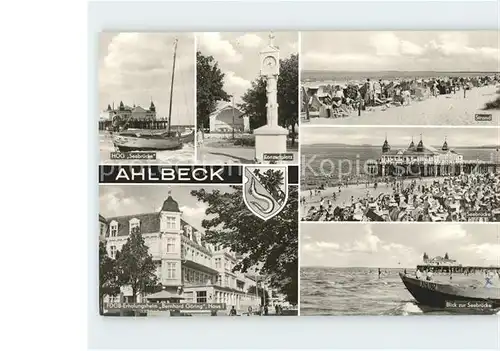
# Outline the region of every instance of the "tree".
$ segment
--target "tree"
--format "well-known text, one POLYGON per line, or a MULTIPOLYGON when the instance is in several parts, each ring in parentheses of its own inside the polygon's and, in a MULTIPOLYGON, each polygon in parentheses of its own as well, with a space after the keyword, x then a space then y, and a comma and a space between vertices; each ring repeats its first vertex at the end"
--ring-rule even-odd
POLYGON ((288 200, 283 210, 276 216, 266 221, 262 220, 253 214, 246 206, 243 199, 241 186, 232 186, 233 192, 223 192, 216 190, 208 192, 204 189, 194 190, 190 193, 209 206, 205 213, 211 217, 202 221, 202 225, 205 229, 206 240, 210 243, 229 248, 234 252, 241 254, 242 257, 233 270, 246 273, 250 267, 261 266, 259 274, 268 277, 270 287, 276 289, 285 296, 290 303, 296 304, 298 299, 298 194, 297 186, 290 186, 288 200))
POLYGON ((224 75, 218 66, 218 62, 211 56, 204 56, 201 52, 197 51, 197 98, 197 125, 205 128, 209 127, 209 116, 216 110, 217 102, 220 101, 229 101, 230 97, 223 88, 224 84, 224 75))
POLYGON ((448 260, 449 258, 449 256, 447 252, 446 251, 444 258, 444 259, 448 260))
POLYGON ((141 234, 140 229, 136 227, 132 231, 131 235, 123 246, 121 252, 117 253, 116 260, 120 284, 130 286, 132 290, 132 297, 134 303, 136 299, 138 293, 152 292, 158 285, 156 274, 156 268, 151 254, 148 253, 148 249, 141 234))
POLYGON ((260 286, 257 290, 256 286, 253 285, 249 287, 249 288, 247 291, 248 294, 254 295, 258 295, 258 296, 260 299, 260 304, 263 305, 267 305, 269 302, 269 292, 261 287, 260 286))
MULTIPOLYGON (((278 124, 287 128, 291 127, 293 136, 295 136, 295 126, 298 122, 298 55, 295 54, 286 59, 280 60, 280 73, 277 84, 277 91, 279 108, 278 109, 278 124)), ((251 128, 255 129, 266 124, 267 107, 266 82, 265 77, 260 77, 253 81, 251 86, 242 97, 243 102, 237 105, 249 118, 251 128)), ((294 142, 294 138, 292 138, 292 146, 294 142)))
POLYGON ((428 256, 426 252, 424 252, 423 257, 423 259, 424 261, 428 259, 428 256))
POLYGON ((120 292, 120 288, 117 277, 117 271, 116 267, 115 260, 108 256, 104 242, 100 242, 99 245, 99 311, 102 316, 103 310, 104 296, 117 296, 120 292))

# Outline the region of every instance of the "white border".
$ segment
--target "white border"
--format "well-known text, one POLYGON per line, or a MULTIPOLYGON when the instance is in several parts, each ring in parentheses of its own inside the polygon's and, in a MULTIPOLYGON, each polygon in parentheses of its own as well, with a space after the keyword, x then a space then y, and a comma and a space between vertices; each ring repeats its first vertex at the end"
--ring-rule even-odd
MULTIPOLYGON (((96 315, 97 303, 95 287, 97 253, 95 249, 98 236, 83 232, 88 236, 88 293, 90 297, 88 308, 89 347, 94 348, 213 348, 261 347, 274 348, 375 348, 396 349, 404 345, 418 349, 426 348, 463 349, 499 349, 498 318, 433 316, 423 318, 357 317, 302 317, 282 318, 278 322, 273 318, 245 319, 220 318, 215 322, 209 319, 126 319, 103 318, 96 315)), ((271 22, 276 30, 299 30, 408 29, 495 29, 499 27, 498 2, 494 1, 424 2, 413 1, 377 3, 373 2, 286 2, 211 2, 116 2, 90 3, 88 15, 90 82, 90 110, 96 110, 96 79, 93 68, 96 57, 96 33, 102 29, 154 31, 220 31, 267 30, 271 22)), ((98 161, 98 143, 93 119, 88 124, 89 163, 88 180, 90 191, 87 223, 95 223, 99 195, 95 186, 98 161)), ((67 228, 74 227, 75 210, 70 206, 64 206, 70 221, 60 226, 61 238, 68 238, 67 228)), ((64 331, 76 329, 67 322, 72 313, 54 313, 53 317, 61 319, 64 331)), ((53 331, 52 323, 48 323, 44 314, 44 323, 38 323, 34 329, 39 331, 45 325, 53 331)), ((51 100, 50 94, 66 85, 60 84, 52 90, 47 89, 47 101, 51 100)), ((48 212, 40 218, 41 222, 54 215, 48 212)), ((62 52, 69 52, 65 45, 61 47, 60 42, 53 48, 60 47, 62 52)), ((61 183, 56 183, 51 187, 46 186, 52 193, 61 183)), ((68 304, 74 303, 73 294, 68 294, 68 304)), ((47 253, 37 247, 36 251, 47 258, 47 253)), ((28 99, 24 93, 17 106, 28 99)), ((38 20, 49 23, 48 18, 38 16, 38 20)), ((26 57, 33 56, 28 45, 26 57)), ((72 18, 66 22, 69 27, 74 25, 72 18)), ((50 34, 39 41, 45 44, 50 34)), ((54 258, 61 254, 60 249, 54 252, 54 258)), ((30 338, 37 343, 41 338, 30 338)), ((75 261, 72 250, 70 260, 75 261)), ((78 8, 79 15, 86 13, 78 8)), ((75 107, 68 104, 68 111, 75 107)), ((23 11, 25 18, 30 13, 23 11)))

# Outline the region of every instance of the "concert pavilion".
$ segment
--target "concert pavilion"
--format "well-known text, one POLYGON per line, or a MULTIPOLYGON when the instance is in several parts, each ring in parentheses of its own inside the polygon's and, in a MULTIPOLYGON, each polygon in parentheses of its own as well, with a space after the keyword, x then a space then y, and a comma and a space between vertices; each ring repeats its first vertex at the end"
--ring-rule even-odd
MULTIPOLYGON (((246 312, 249 306, 254 310, 261 304, 261 296, 256 295, 255 288, 250 294, 248 288, 257 286, 266 288, 264 278, 252 273, 245 274, 232 271, 237 262, 237 256, 227 248, 216 246, 205 242, 203 233, 185 221, 182 216, 178 203, 169 195, 159 212, 139 214, 106 218, 100 217, 100 223, 107 223, 107 232, 101 240, 105 241, 108 254, 112 259, 126 242, 133 229, 139 227, 141 233, 157 267, 156 274, 163 287, 162 291, 144 296, 138 296, 137 301, 131 301, 132 296, 131 289, 125 286, 121 288, 122 301, 129 302, 160 301, 194 303, 226 303, 227 310, 233 306, 241 312, 246 312)), ((109 297, 105 297, 105 302, 119 302, 120 297, 109 297)), ((272 292, 268 288, 269 298, 272 292)))
POLYGON ((464 160, 463 155, 455 151, 449 147, 446 138, 440 150, 424 144, 421 136, 417 146, 412 139, 407 148, 399 149, 392 149, 386 137, 382 147, 382 153, 380 157, 376 162, 372 162, 368 164, 368 171, 371 175, 380 176, 388 176, 392 175, 401 176, 453 176, 475 172, 482 173, 495 172, 499 172, 499 165, 498 160, 491 160, 491 162, 487 162, 476 160, 464 160))

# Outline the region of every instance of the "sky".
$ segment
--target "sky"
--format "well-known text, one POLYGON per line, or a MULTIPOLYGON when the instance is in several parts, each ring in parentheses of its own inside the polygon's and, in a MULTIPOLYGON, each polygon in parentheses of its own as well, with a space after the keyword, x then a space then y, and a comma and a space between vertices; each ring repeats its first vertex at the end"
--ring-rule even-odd
POLYGON ((172 186, 164 185, 100 185, 99 201, 100 203, 100 214, 107 218, 115 216, 120 216, 146 213, 159 212, 164 202, 168 197, 170 191, 173 199, 178 202, 180 210, 182 211, 184 220, 199 230, 204 232, 200 222, 206 217, 205 212, 207 205, 202 202, 198 202, 196 198, 190 194, 191 191, 203 188, 208 191, 216 190, 217 189, 223 192, 230 192, 233 190, 227 186, 182 186, 176 185, 172 186))
POLYGON ((406 224, 392 223, 388 224, 302 223, 300 227, 300 266, 356 267, 405 268, 414 268, 422 262, 423 252, 427 253, 429 257, 442 256, 447 252, 450 258, 456 260, 463 265, 500 265, 500 242, 497 225, 484 224, 432 223, 406 224))
MULTIPOLYGON (((218 61, 221 71, 225 73, 224 84, 224 88, 228 94, 235 96, 235 103, 242 102, 240 98, 251 86, 251 82, 260 76, 260 64, 259 51, 268 45, 270 32, 250 32, 246 33, 224 32, 220 33, 216 32, 206 32, 204 33, 197 33, 197 49, 205 56, 211 55, 218 61)), ((280 58, 283 59, 298 52, 298 32, 274 32, 274 45, 279 47, 280 51, 280 58)))
POLYGON ((120 101, 129 106, 138 105, 149 109, 151 97, 155 105, 158 117, 168 117, 169 111, 170 92, 173 58, 174 38, 178 39, 174 86, 172 113, 172 125, 195 125, 195 52, 194 35, 190 33, 138 33, 126 32, 118 33, 104 32, 100 34, 99 47, 99 108, 103 110, 114 103, 116 108, 120 101))
POLYGON ((412 127, 376 127, 372 128, 362 127, 326 127, 318 128, 312 127, 301 129, 300 141, 302 145, 338 143, 354 145, 368 144, 378 146, 382 145, 387 134, 387 139, 391 147, 398 146, 407 147, 411 141, 412 136, 416 144, 420 139, 421 133, 424 145, 441 146, 446 138, 449 148, 469 146, 499 145, 499 141, 500 129, 494 128, 440 128, 434 127, 430 128, 412 127))
POLYGON ((499 71, 500 63, 499 43, 500 35, 498 31, 360 31, 356 32, 342 31, 332 31, 328 32, 301 32, 301 66, 303 70, 358 71, 383 71, 387 70, 406 71, 499 71))

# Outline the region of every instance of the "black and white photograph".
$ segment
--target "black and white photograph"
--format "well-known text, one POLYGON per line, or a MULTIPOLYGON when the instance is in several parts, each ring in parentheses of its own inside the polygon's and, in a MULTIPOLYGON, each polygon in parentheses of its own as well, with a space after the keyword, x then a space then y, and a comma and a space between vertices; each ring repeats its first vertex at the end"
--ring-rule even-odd
POLYGON ((195 118, 195 47, 194 33, 164 33, 102 32, 99 39, 99 108, 99 140, 100 160, 102 164, 124 163, 143 164, 185 164, 194 162, 195 118))
POLYGON ((321 125, 468 125, 497 126, 500 122, 500 35, 498 30, 479 30, 475 31, 355 31, 301 32, 301 123, 321 125))
POLYGON ((267 220, 261 219, 248 209, 243 197, 242 186, 232 185, 118 185, 100 184, 99 287, 99 306, 101 316, 288 316, 298 314, 298 195, 297 186, 289 186, 286 203, 278 214, 267 220))
POLYGON ((449 128, 397 127, 332 127, 322 128, 310 127, 301 129, 301 217, 303 221, 415 221, 422 222, 465 221, 498 222, 500 218, 500 176, 499 129, 460 127, 449 128))
POLYGON ((214 164, 234 164, 267 163, 298 164, 298 149, 299 81, 298 32, 250 32, 244 33, 207 32, 196 33, 197 47, 197 103, 197 163, 214 164))
POLYGON ((337 223, 301 223, 300 244, 300 316, 380 315, 395 316, 420 315, 498 314, 500 310, 500 244, 497 226, 477 223, 403 224, 369 223, 359 224, 337 223))

